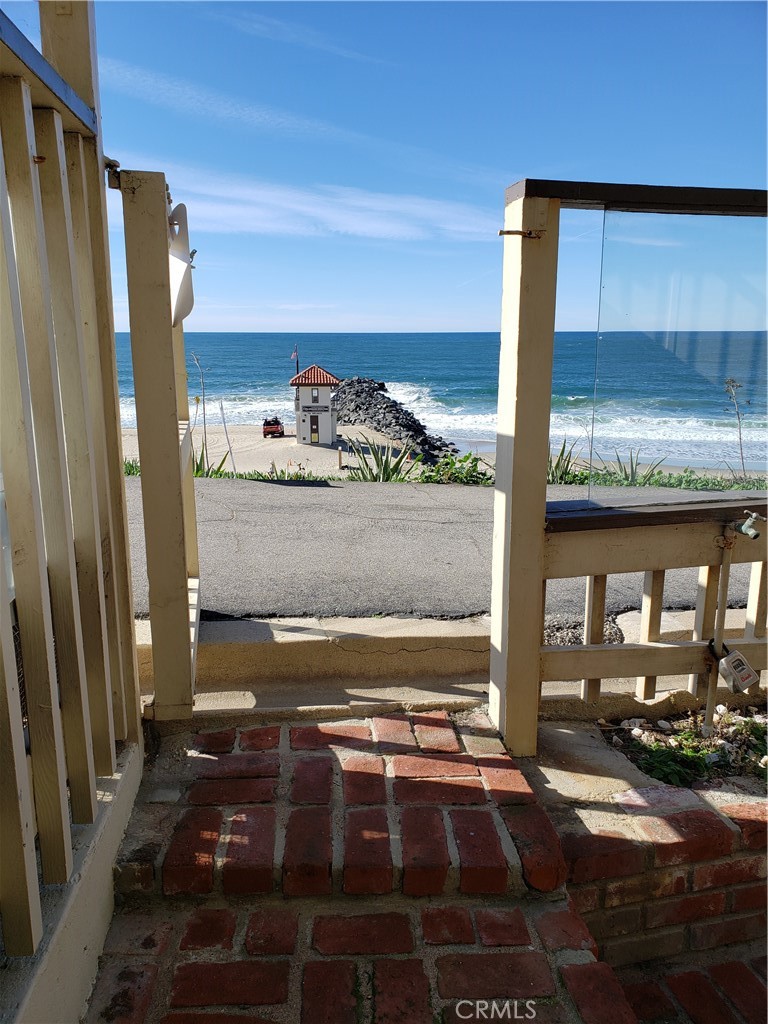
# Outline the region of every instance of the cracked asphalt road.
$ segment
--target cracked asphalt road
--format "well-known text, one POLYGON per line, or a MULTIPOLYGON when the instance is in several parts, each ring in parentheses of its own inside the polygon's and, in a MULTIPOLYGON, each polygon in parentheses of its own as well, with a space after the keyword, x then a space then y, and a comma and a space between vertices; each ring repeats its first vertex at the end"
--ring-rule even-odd
MULTIPOLYGON (((493 488, 408 484, 333 483, 317 485, 198 479, 195 483, 203 612, 236 617, 416 615, 422 617, 456 618, 490 611, 493 488)), ((144 545, 140 477, 125 478, 136 612, 148 615, 148 591, 144 545)), ((580 579, 551 582, 548 588, 547 612, 577 621, 583 617, 584 581, 580 579)), ((614 613, 641 607, 642 574, 608 577, 607 612, 614 613)), ((664 603, 667 608, 691 608, 695 600, 697 569, 669 572, 664 603)), ((731 604, 746 605, 749 566, 735 566, 732 571, 731 604)), ((650 501, 660 492, 644 488, 640 493, 622 488, 622 499, 650 501)), ((573 488, 549 488, 551 500, 583 496, 573 488)), ((663 500, 673 497, 667 489, 663 500)))

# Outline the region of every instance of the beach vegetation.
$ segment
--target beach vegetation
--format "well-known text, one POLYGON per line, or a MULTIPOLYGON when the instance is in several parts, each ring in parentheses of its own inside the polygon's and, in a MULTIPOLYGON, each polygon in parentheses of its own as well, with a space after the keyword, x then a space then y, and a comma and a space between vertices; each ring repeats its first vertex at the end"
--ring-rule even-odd
POLYGON ((589 471, 579 464, 579 454, 573 454, 577 442, 568 443, 565 437, 557 455, 550 452, 548 457, 547 484, 587 484, 589 480, 589 471))
POLYGON ((140 465, 138 459, 124 459, 124 474, 127 476, 140 476, 140 465))
POLYGON ((492 486, 495 482, 495 475, 491 466, 474 453, 469 452, 462 456, 456 456, 450 453, 445 455, 433 465, 424 466, 416 480, 421 483, 435 483, 444 484, 453 483, 467 485, 492 486))
POLYGON ((359 464, 349 471, 348 479, 355 481, 376 482, 403 482, 409 479, 423 458, 421 454, 413 457, 414 448, 406 445, 397 453, 391 444, 383 447, 369 440, 366 436, 361 434, 359 440, 349 440, 349 450, 356 458, 359 464), (372 461, 367 460, 369 453, 372 461))
MULTIPOLYGON (((744 386, 734 378, 728 377, 724 383, 724 390, 733 405, 737 423, 739 449, 742 474, 742 479, 747 477, 744 454, 742 427, 742 421, 743 413, 739 402, 738 391, 744 386)), ((746 400, 744 404, 748 405, 750 400, 746 400)))
POLYGON ((665 461, 663 457, 645 466, 640 464, 640 449, 634 450, 630 448, 628 457, 624 460, 615 448, 615 462, 611 464, 607 463, 599 456, 602 466, 602 471, 613 477, 618 477, 622 486, 647 486, 651 481, 659 466, 665 461))

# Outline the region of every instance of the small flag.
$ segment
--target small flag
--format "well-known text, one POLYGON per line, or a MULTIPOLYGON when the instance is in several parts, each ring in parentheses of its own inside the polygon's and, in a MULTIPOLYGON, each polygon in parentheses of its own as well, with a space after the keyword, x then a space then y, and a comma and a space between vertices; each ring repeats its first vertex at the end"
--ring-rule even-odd
POLYGON ((298 350, 296 345, 290 357, 293 360, 298 359, 298 350))

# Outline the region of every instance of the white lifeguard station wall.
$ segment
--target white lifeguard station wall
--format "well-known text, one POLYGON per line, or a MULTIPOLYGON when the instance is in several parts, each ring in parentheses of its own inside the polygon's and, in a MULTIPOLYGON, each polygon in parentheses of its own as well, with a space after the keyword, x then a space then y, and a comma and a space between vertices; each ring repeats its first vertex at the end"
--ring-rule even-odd
POLYGON ((341 381, 320 366, 313 365, 291 379, 290 385, 296 388, 295 406, 297 443, 308 444, 333 445, 337 439, 337 414, 333 391, 341 381))

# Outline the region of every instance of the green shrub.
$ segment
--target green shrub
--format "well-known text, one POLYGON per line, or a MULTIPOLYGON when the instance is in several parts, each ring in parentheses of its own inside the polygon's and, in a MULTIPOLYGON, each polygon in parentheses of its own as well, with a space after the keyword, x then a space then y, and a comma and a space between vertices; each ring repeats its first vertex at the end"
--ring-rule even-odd
POLYGON ((470 452, 460 457, 450 454, 445 455, 434 465, 423 467, 416 481, 422 483, 437 483, 442 484, 453 483, 469 485, 492 486, 496 480, 491 468, 477 455, 470 452))

